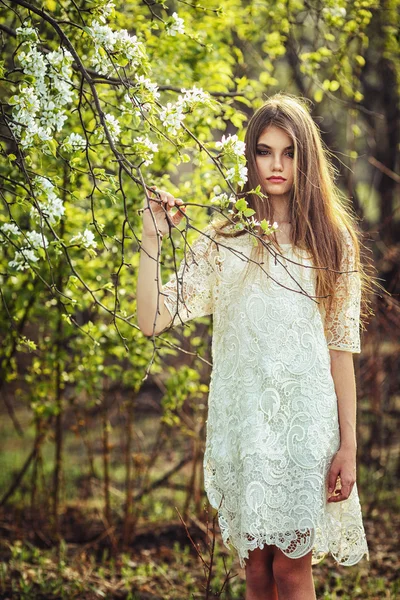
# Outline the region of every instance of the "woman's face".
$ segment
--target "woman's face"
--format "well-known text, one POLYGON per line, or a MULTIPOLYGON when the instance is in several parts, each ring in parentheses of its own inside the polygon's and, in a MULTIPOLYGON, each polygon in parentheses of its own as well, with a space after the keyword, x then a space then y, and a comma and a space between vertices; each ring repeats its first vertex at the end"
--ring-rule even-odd
POLYGON ((278 196, 285 195, 288 197, 294 181, 294 148, 292 139, 285 131, 278 127, 271 125, 263 131, 258 140, 256 151, 256 162, 261 184, 268 196, 278 196), (274 177, 281 179, 274 181, 274 177))

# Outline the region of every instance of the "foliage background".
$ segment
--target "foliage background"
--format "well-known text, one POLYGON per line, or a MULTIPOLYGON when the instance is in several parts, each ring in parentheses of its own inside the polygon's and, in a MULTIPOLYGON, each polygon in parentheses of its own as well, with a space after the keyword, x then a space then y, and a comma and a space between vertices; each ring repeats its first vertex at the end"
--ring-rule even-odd
MULTIPOLYGON (((281 89, 308 99, 338 171, 338 184, 351 202, 365 234, 365 259, 373 260, 386 292, 373 297, 374 314, 362 340, 363 353, 355 358, 359 407, 359 483, 372 561, 346 570, 327 560, 315 570, 318 594, 327 598, 395 598, 398 592, 396 542, 398 515, 399 441, 395 434, 399 407, 399 126, 399 0, 308 1, 202 0, 198 2, 47 0, 36 2, 0 0, 1 65, 0 263, 1 525, 3 534, 0 588, 5 598, 12 590, 23 597, 60 597, 202 598, 222 590, 221 597, 240 598, 244 592, 243 574, 218 537, 215 550, 207 545, 207 519, 212 523, 202 486, 202 456, 210 363, 210 320, 205 318, 152 339, 145 338, 136 325, 135 293, 139 256, 144 185, 157 185, 188 201, 189 243, 219 206, 211 200, 220 192, 230 193, 235 180, 226 178, 229 168, 240 166, 240 157, 219 155, 214 144, 223 135, 242 133, 247 120, 266 97, 281 89), (176 508, 207 559, 204 572, 176 508), (17 29, 35 28, 38 38, 30 34, 38 53, 29 62, 29 38, 17 29), (24 247, 38 257, 20 269, 24 247), (195 87, 209 94, 192 99, 184 91, 195 87), (51 219, 50 199, 60 215, 51 219), (35 131, 29 144, 24 141, 27 130, 35 131), (236 576, 227 581, 225 563, 236 576), (27 121, 19 131, 18 124, 25 113, 27 121), (40 104, 34 114, 35 93, 40 104), (47 75, 39 77, 42 62, 47 75)), ((180 232, 175 230, 161 247, 163 282, 179 262, 184 248, 180 232)))

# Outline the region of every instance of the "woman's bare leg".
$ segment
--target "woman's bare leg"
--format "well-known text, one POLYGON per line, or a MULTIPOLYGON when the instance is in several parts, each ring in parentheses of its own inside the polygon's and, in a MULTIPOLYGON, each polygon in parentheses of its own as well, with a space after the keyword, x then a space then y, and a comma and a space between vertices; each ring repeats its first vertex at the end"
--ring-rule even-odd
POLYGON ((275 547, 272 567, 273 575, 278 591, 279 600, 316 600, 314 581, 313 583, 311 560, 312 556, 311 552, 301 558, 295 559, 289 558, 279 549, 275 547))
POLYGON ((272 565, 274 553, 274 546, 264 546, 263 549, 257 548, 253 550, 249 551, 249 557, 246 561, 245 565, 246 577, 246 593, 245 600, 278 600, 278 596, 273 574, 272 565))

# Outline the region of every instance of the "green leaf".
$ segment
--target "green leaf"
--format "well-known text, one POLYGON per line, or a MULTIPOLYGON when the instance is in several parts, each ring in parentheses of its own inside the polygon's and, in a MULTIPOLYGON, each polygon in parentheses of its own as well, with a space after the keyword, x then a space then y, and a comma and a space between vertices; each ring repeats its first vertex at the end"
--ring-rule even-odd
POLYGON ((319 103, 322 101, 324 94, 323 90, 319 89, 317 89, 314 93, 313 97, 316 102, 319 103))
POLYGON ((260 223, 262 229, 265 231, 269 229, 269 225, 266 219, 263 219, 260 223))
POLYGON ((79 279, 74 275, 70 275, 68 279, 67 287, 73 287, 77 289, 78 289, 79 279))
POLYGON ((239 211, 244 211, 247 207, 247 202, 244 198, 240 198, 235 204, 235 208, 239 211))
POLYGON ((364 96, 361 92, 357 90, 354 94, 354 98, 355 102, 361 102, 363 100, 364 96))
POLYGON ((326 79, 325 79, 322 84, 323 89, 325 90, 329 90, 330 88, 330 80, 326 79))
POLYGON ((340 86, 339 82, 336 80, 332 80, 330 83, 330 90, 333 92, 338 90, 340 86))
POLYGON ((50 151, 50 152, 54 157, 55 159, 57 156, 57 143, 55 139, 52 139, 47 141, 47 145, 50 151))
POLYGON ((249 217, 255 214, 256 211, 250 208, 246 208, 243 213, 245 217, 249 217))

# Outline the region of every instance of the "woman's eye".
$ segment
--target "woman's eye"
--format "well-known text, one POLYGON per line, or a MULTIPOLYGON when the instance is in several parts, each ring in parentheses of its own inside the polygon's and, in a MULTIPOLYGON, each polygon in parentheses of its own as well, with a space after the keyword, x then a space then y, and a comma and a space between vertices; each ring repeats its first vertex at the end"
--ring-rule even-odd
MULTIPOLYGON (((265 150, 257 149, 257 154, 262 156, 266 155, 270 152, 269 150, 265 150)), ((294 158, 294 152, 290 151, 289 151, 285 154, 291 158, 294 158)))

